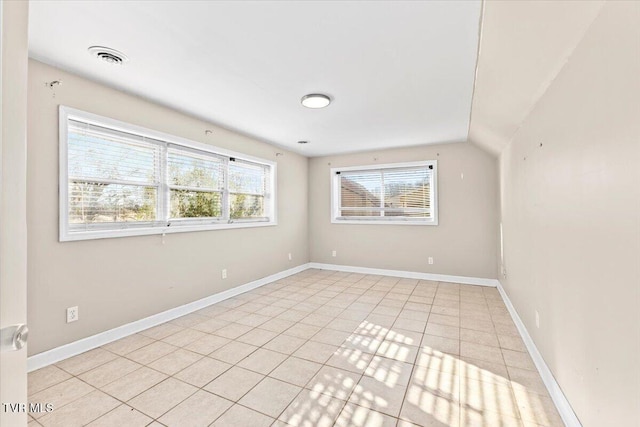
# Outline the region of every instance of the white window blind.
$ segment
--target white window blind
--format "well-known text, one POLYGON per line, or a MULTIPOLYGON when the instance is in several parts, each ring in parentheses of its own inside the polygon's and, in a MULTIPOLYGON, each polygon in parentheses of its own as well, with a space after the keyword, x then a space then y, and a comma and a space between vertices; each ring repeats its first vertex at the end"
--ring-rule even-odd
POLYGON ((143 137, 130 135, 95 125, 70 120, 68 131, 68 166, 69 222, 78 230, 89 224, 140 222, 152 222, 158 219, 159 164, 160 154, 159 145, 149 142, 143 137))
POLYGON ((251 218, 266 218, 267 214, 264 201, 267 194, 267 170, 265 166, 247 162, 236 159, 231 159, 229 166, 229 194, 230 218, 234 219, 251 218))
POLYGON ((420 163, 401 164, 333 169, 332 222, 363 222, 380 221, 384 223, 428 223, 433 224, 437 222, 436 198, 435 199, 436 162, 418 162, 420 163))
POLYGON ((223 158, 191 152, 175 147, 169 147, 168 152, 168 183, 170 194, 170 218, 221 218, 223 214, 224 172, 225 164, 223 158))
POLYGON ((236 154, 191 141, 179 140, 171 136, 61 106, 61 167, 60 218, 60 237, 61 241, 185 231, 189 231, 275 224, 275 162, 241 158, 236 154))

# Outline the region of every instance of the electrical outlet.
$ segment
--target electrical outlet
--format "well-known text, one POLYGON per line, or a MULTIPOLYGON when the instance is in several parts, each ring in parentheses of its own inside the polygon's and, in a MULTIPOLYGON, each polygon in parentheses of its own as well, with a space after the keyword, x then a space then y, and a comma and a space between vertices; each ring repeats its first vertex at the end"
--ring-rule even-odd
POLYGON ((227 269, 222 269, 222 274, 221 272, 222 278, 222 279, 226 279, 227 277, 227 269))
POLYGON ((433 265, 434 263, 434 258, 432 257, 428 257, 428 263, 429 265, 433 265))
POLYGON ((332 252, 332 257, 336 257, 337 256, 337 252, 338 251, 334 250, 332 252))
POLYGON ((71 307, 67 308, 67 323, 76 322, 79 318, 79 313, 78 306, 74 306, 76 307, 71 307))
POLYGON ((288 255, 288 260, 291 261, 292 259, 292 255, 290 252, 288 255))
POLYGON ((540 319, 538 311, 536 309, 535 313, 535 317, 536 327, 539 328, 540 326, 540 319))

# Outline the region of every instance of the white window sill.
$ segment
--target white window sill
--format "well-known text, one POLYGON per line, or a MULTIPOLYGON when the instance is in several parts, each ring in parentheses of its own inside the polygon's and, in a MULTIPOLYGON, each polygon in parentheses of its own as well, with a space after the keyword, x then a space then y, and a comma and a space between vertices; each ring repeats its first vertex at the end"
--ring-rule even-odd
POLYGON ((374 224, 379 225, 418 225, 437 226, 439 222, 430 220, 430 221, 403 220, 351 220, 332 218, 331 223, 336 224, 347 224, 370 225, 374 224))
POLYGON ((201 225, 181 225, 158 227, 130 228, 101 230, 73 231, 61 232, 59 238, 60 243, 61 242, 111 238, 165 234, 230 229, 276 226, 278 221, 237 221, 239 222, 201 225))

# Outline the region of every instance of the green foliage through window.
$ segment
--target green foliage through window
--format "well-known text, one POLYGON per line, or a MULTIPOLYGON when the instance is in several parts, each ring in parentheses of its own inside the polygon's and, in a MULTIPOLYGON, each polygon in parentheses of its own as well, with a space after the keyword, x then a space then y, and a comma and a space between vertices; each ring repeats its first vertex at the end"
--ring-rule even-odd
POLYGON ((153 132, 108 119, 97 125, 96 116, 61 106, 61 113, 66 115, 65 137, 61 141, 61 148, 66 155, 66 162, 61 163, 61 237, 61 241, 73 234, 112 231, 119 232, 126 229, 147 228, 142 234, 154 234, 147 229, 188 226, 206 228, 210 225, 221 225, 235 221, 272 221, 274 201, 270 193, 275 166, 272 162, 247 160, 211 151, 201 144, 189 143, 153 132))
POLYGON ((221 205, 221 197, 220 193, 192 191, 186 190, 171 190, 171 218, 200 218, 207 217, 216 218, 222 216, 221 205))

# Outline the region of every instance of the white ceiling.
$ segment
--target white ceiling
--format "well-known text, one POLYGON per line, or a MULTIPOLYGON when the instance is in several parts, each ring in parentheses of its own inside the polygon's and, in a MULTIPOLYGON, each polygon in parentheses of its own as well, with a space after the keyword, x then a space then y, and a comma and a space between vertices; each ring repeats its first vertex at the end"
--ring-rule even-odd
POLYGON ((467 140, 475 70, 481 1, 447 2, 266 2, 176 2, 145 1, 141 2, 35 1, 30 3, 29 54, 34 58, 252 136, 313 156, 393 147, 467 140), (121 68, 92 59, 86 49, 91 45, 107 46, 124 52, 132 60, 121 68), (313 92, 327 93, 335 100, 327 109, 310 110, 300 106, 300 97, 313 92), (299 145, 297 140, 309 140, 311 144, 299 145))
POLYGON ((469 140, 498 155, 512 138, 521 124, 562 68, 603 6, 604 1, 487 1, 484 6, 478 66, 469 135, 469 140))

